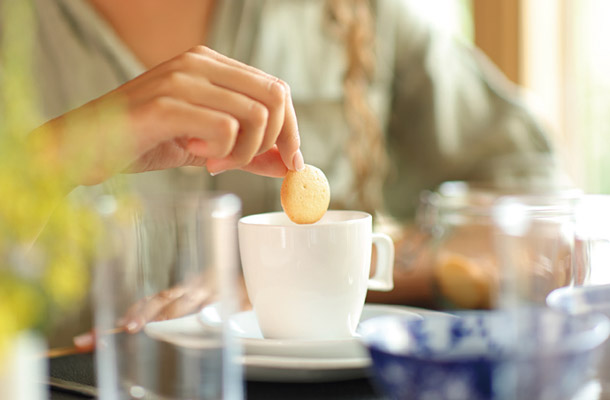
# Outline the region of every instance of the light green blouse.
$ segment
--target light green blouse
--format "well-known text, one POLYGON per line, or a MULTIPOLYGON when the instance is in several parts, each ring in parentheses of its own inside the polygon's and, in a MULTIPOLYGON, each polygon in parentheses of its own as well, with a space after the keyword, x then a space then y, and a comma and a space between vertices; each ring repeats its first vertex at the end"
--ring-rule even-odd
MULTIPOLYGON (((502 77, 476 50, 466 47, 419 15, 411 0, 377 0, 375 4, 377 39, 377 69, 370 92, 370 101, 379 116, 386 134, 392 169, 384 191, 387 212, 399 220, 411 218, 421 190, 432 188, 444 180, 500 179, 511 182, 526 177, 531 181, 546 180, 553 170, 548 163, 528 162, 531 156, 549 153, 549 142, 502 77)), ((297 114, 305 161, 322 169, 329 179, 333 198, 351 207, 358 207, 351 189, 353 177, 345 149, 350 133, 342 109, 342 79, 345 63, 343 46, 326 33, 323 22, 324 0, 219 0, 207 46, 277 76, 290 84, 297 114)), ((35 68, 44 118, 51 118, 102 94, 143 72, 144 68, 112 29, 85 0, 35 0, 38 28, 35 68)), ((231 191, 242 197, 244 214, 279 209, 279 181, 233 170, 212 178, 203 170, 178 169, 130 176, 133 186, 162 185, 169 187, 206 187, 231 191)))

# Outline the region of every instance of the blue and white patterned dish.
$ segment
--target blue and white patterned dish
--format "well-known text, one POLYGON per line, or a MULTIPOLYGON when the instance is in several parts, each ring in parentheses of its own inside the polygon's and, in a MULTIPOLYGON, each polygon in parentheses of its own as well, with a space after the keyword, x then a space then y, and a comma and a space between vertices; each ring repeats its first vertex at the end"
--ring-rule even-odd
POLYGON ((517 399, 568 399, 590 379, 591 366, 598 362, 600 353, 595 351, 607 338, 610 332, 610 320, 602 315, 594 314, 574 316, 546 309, 523 309, 511 311, 473 311, 456 313, 449 317, 432 317, 417 321, 409 321, 399 317, 380 317, 363 322, 360 327, 360 334, 372 358, 374 378, 380 389, 392 399, 408 399, 469 400, 510 398, 517 399))
MULTIPOLYGON (((603 285, 565 287, 556 289, 549 294, 546 300, 548 306, 554 309, 567 312, 571 314, 579 314, 595 312, 601 313, 610 318, 610 285, 607 284, 603 285)), ((610 398, 610 339, 603 346, 605 356, 603 358, 597 369, 597 377, 601 386, 602 398, 610 398)))
POLYGON ((547 297, 546 302, 552 308, 574 314, 593 312, 600 312, 610 316, 610 283, 604 285, 576 286, 559 288, 551 292, 547 297))

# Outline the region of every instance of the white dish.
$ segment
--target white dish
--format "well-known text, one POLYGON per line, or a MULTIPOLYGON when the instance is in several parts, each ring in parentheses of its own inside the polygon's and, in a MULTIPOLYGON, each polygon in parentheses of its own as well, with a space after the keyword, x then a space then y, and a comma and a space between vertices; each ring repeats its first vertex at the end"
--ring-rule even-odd
MULTIPOLYGON (((340 358, 288 357, 283 356, 255 355, 250 355, 239 356, 247 380, 255 381, 278 382, 314 382, 335 381, 360 378, 364 376, 370 363, 368 356, 353 356, 340 358)), ((156 339, 165 341, 178 346, 193 348, 199 348, 212 347, 219 331, 214 329, 206 329, 195 313, 187 316, 171 320, 148 323, 144 329, 145 333, 156 339)), ((360 353, 360 349, 356 350, 360 353)))
MULTIPOLYGON (((319 358, 342 358, 355 357, 362 358, 367 357, 366 350, 361 344, 357 336, 349 338, 332 340, 294 340, 264 339, 259 328, 254 311, 250 310, 235 314, 229 321, 229 329, 239 339, 243 346, 246 355, 260 355, 280 357, 319 358)), ((416 312, 409 308, 400 306, 366 304, 361 315, 361 322, 382 315, 398 315, 418 319, 423 318, 421 314, 416 312)), ((215 328, 219 327, 221 319, 219 315, 218 304, 213 304, 203 309, 199 316, 201 321, 204 326, 215 328)))
POLYGON ((201 324, 198 319, 197 314, 191 314, 179 318, 162 321, 151 322, 145 325, 144 332, 152 338, 170 343, 178 346, 192 348, 204 348, 214 346, 214 340, 218 344, 219 331, 215 330, 207 330, 201 324))
POLYGON ((245 374, 248 380, 255 381, 284 382, 326 382, 361 378, 366 376, 370 361, 368 357, 360 358, 324 358, 320 359, 314 358, 305 359, 303 358, 263 356, 250 355, 242 357, 242 364, 245 370, 245 374))
MULTIPOLYGON (((301 341, 264 339, 259 331, 253 311, 245 311, 232 316, 229 326, 243 348, 245 354, 239 358, 245 370, 246 379, 254 381, 294 382, 334 381, 360 378, 365 376, 370 363, 368 355, 357 337, 339 340, 317 341, 301 341)), ((145 333, 156 339, 166 341, 182 347, 203 348, 214 345, 217 341, 221 321, 218 303, 206 307, 199 313, 175 319, 148 323, 144 329, 145 333)), ((413 307, 366 304, 363 310, 361 321, 384 315, 403 315, 415 318, 422 318, 429 315, 438 315, 443 313, 413 307)))

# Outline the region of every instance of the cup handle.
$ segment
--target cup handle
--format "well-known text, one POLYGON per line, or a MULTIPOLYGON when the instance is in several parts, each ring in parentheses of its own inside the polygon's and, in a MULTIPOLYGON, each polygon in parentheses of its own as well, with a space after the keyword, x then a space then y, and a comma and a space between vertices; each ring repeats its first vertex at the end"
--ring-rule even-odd
POLYGON ((376 249, 376 270, 374 276, 368 280, 368 288, 372 290, 381 291, 388 291, 392 290, 394 286, 393 281, 394 255, 394 244, 392 240, 388 235, 381 233, 372 233, 372 242, 376 249))

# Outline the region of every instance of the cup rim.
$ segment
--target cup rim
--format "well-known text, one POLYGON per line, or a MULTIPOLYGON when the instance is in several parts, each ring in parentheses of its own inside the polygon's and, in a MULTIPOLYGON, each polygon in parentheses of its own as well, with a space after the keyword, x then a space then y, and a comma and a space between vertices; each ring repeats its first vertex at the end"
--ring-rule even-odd
POLYGON ((311 224, 298 224, 291 221, 287 224, 268 223, 254 222, 265 216, 271 216, 285 214, 283 211, 278 211, 254 214, 241 217, 238 221, 239 225, 247 226, 274 227, 282 228, 303 229, 310 228, 316 226, 332 226, 359 223, 367 219, 372 219, 372 215, 364 211, 354 210, 328 210, 325 214, 352 214, 357 216, 351 219, 339 221, 330 221, 319 224, 318 222, 311 224))

